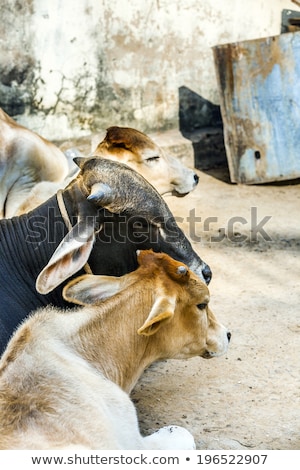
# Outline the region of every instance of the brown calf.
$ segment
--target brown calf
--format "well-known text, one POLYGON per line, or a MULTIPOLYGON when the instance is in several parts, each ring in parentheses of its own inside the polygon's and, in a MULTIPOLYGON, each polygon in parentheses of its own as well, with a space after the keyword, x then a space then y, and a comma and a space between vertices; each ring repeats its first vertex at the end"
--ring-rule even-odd
POLYGON ((168 426, 147 437, 142 437, 139 431, 135 409, 128 395, 145 369, 155 361, 172 358, 188 358, 194 356, 209 358, 219 356, 227 351, 230 335, 224 326, 218 323, 208 306, 209 294, 207 286, 181 263, 174 260, 167 255, 146 250, 138 253, 139 266, 137 270, 121 277, 84 275, 70 281, 64 289, 65 299, 85 306, 71 311, 64 311, 50 307, 38 311, 21 325, 10 342, 0 362, 0 449, 51 449, 76 448, 103 449, 194 449, 194 440, 190 433, 182 427, 168 426))

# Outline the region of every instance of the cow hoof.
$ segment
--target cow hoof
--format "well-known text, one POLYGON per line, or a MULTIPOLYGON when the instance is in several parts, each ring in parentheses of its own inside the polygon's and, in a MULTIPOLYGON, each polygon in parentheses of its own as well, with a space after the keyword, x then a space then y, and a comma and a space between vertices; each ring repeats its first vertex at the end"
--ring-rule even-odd
POLYGON ((182 427, 173 425, 171 426, 167 426, 160 429, 151 435, 145 438, 149 447, 147 447, 153 449, 170 450, 174 449, 181 450, 195 450, 196 448, 194 439, 190 432, 186 429, 182 427))

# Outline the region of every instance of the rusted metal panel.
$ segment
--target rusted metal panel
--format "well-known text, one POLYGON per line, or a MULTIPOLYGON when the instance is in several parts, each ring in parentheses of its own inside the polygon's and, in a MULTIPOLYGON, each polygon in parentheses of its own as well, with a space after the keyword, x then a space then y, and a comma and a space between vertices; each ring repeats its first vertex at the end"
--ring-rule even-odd
POLYGON ((300 31, 261 39, 215 46, 213 50, 221 102, 221 109, 224 126, 224 139, 231 180, 233 182, 249 184, 277 181, 296 178, 300 177, 300 31))

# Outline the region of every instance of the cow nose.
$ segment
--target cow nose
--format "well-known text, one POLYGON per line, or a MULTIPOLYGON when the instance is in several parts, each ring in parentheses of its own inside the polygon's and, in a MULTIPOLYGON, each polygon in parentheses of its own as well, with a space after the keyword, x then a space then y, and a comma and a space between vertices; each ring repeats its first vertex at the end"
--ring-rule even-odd
POLYGON ((208 265, 205 265, 202 270, 202 274, 205 281, 207 285, 210 283, 212 277, 212 273, 211 270, 208 265))
POLYGON ((196 174, 194 174, 194 177, 195 185, 197 185, 199 181, 199 176, 196 174))
POLYGON ((230 342, 231 337, 231 333, 229 332, 227 332, 228 343, 229 342, 230 342))

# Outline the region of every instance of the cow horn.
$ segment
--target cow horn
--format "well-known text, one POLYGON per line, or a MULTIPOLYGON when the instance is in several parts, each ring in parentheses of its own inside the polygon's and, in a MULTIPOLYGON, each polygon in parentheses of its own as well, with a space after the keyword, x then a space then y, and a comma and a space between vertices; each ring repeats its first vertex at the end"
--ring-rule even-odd
POLYGON ((187 274, 188 269, 184 266, 179 266, 177 269, 177 273, 181 275, 183 275, 187 274))
POLYGON ((95 201, 101 201, 105 200, 105 203, 111 202, 113 192, 111 187, 105 183, 97 183, 93 185, 92 184, 90 194, 87 198, 88 200, 95 201))
POLYGON ((85 163, 88 159, 89 158, 81 157, 76 157, 74 158, 73 159, 74 163, 81 169, 82 169, 85 163))

